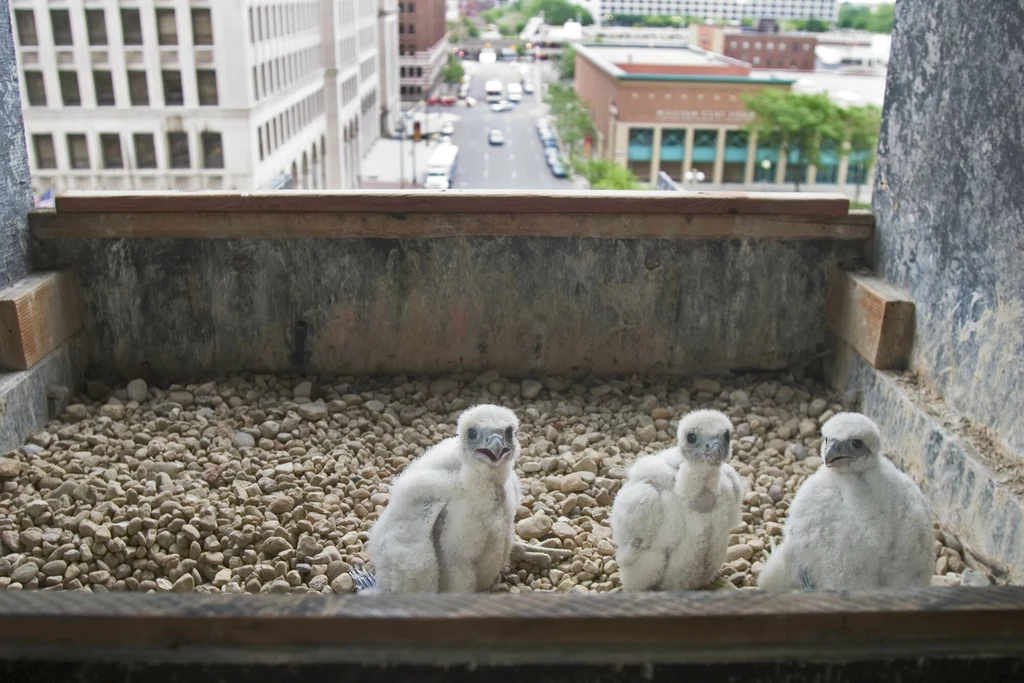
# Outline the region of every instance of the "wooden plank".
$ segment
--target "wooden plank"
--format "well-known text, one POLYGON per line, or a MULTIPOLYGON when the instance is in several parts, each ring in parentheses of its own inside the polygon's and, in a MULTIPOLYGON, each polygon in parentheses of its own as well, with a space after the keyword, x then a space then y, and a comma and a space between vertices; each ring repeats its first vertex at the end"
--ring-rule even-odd
POLYGON ((877 277, 835 269, 830 281, 827 308, 828 324, 831 331, 850 346, 876 369, 902 369, 906 367, 913 339, 914 303, 907 293, 877 277))
POLYGON ((763 214, 780 215, 845 216, 849 209, 849 199, 840 193, 625 192, 597 191, 548 192, 472 191, 456 190, 444 192, 372 190, 308 192, 287 191, 262 193, 212 192, 178 193, 146 192, 121 193, 99 192, 71 192, 56 196, 55 208, 58 213, 139 213, 238 212, 337 213, 341 212, 563 214, 588 213, 669 214, 763 214))
POLYGON ((1024 652, 1024 587, 992 587, 986 588, 934 588, 913 590, 774 594, 759 591, 577 595, 543 594, 507 595, 326 596, 261 596, 257 599, 234 596, 57 593, 29 591, 0 593, 0 644, 16 651, 39 646, 101 648, 171 648, 176 652, 211 645, 247 649, 324 647, 340 652, 347 648, 422 648, 430 657, 447 648, 503 654, 525 649, 554 651, 566 662, 588 648, 620 654, 628 650, 670 652, 676 661, 790 657, 797 653, 836 657, 867 651, 909 655, 935 651, 973 653, 1024 652))
POLYGON ((745 239, 796 240, 819 239, 865 241, 873 235, 874 221, 870 213, 833 218, 784 215, 698 215, 582 213, 570 216, 559 214, 529 215, 456 213, 448 214, 423 213, 395 214, 375 212, 330 213, 314 212, 292 214, 216 212, 186 213, 103 213, 81 214, 38 210, 29 214, 33 235, 36 239, 217 238, 246 239, 330 238, 380 238, 407 239, 488 236, 619 238, 624 239, 745 239))
POLYGON ((10 370, 25 370, 30 368, 83 327, 84 314, 76 280, 72 270, 34 273, 0 292, 0 367, 10 370))

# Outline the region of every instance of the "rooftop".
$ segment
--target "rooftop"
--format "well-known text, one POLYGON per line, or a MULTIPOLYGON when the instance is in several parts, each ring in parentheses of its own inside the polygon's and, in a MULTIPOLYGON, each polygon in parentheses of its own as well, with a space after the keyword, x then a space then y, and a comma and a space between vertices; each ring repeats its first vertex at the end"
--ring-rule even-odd
MULTIPOLYGON (((694 47, 655 47, 640 45, 575 44, 578 53, 596 66, 615 78, 623 80, 674 80, 751 81, 751 66, 745 62, 694 47)), ((766 79, 781 83, 792 83, 790 78, 777 78, 773 77, 766 79)))

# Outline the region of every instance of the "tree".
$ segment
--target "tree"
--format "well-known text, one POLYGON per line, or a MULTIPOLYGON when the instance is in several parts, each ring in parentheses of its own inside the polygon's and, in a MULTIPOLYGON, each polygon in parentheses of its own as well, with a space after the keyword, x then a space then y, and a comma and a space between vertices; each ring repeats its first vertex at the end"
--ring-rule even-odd
MULTIPOLYGON (((757 133, 759 141, 780 149, 789 163, 803 167, 818 164, 821 144, 825 141, 842 142, 845 135, 841 110, 824 94, 800 94, 767 88, 755 95, 744 97, 746 108, 757 117, 747 128, 747 133, 757 133), (790 158, 796 152, 796 160, 790 158)), ((795 181, 796 191, 800 191, 800 182, 798 174, 795 181)))
POLYGON ((461 82, 465 74, 465 70, 461 62, 449 53, 447 62, 442 72, 442 79, 445 83, 452 84, 457 84, 461 82))
POLYGON ((574 80, 575 72, 576 50, 570 46, 566 46, 563 50, 559 63, 559 68, 561 79, 566 81, 570 81, 574 80))
MULTIPOLYGON (((865 168, 873 167, 877 150, 881 121, 881 111, 877 106, 867 105, 862 107, 852 106, 841 111, 841 120, 844 136, 844 141, 850 155, 856 154, 865 156, 865 168)), ((857 182, 855 200, 859 200, 861 183, 857 182)))
POLYGON ((582 25, 590 25, 594 23, 591 13, 585 9, 571 3, 566 0, 533 0, 524 2, 523 12, 529 16, 534 16, 543 11, 545 23, 549 25, 561 25, 570 20, 578 19, 582 25))
POLYGON ((840 8, 838 26, 844 28, 863 30, 879 33, 891 33, 894 19, 894 4, 882 4, 873 8, 861 5, 856 5, 849 3, 843 3, 840 8))
POLYGON ((596 159, 583 159, 573 158, 573 171, 587 179, 592 189, 601 190, 634 190, 639 189, 640 185, 638 178, 628 169, 612 161, 596 159))
POLYGON ((554 120, 555 128, 561 140, 569 150, 570 155, 574 155, 578 145, 587 136, 593 136, 596 131, 589 113, 576 91, 571 85, 559 84, 550 84, 545 100, 550 108, 554 120))

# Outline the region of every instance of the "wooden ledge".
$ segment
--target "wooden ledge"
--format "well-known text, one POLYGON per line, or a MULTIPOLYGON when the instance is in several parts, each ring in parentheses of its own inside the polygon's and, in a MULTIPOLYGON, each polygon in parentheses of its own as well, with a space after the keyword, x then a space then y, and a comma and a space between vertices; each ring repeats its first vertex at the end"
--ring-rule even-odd
POLYGON ((122 193, 96 192, 72 192, 56 196, 55 208, 58 213, 180 213, 194 212, 293 213, 383 212, 388 213, 596 214, 769 215, 840 217, 848 213, 850 201, 843 194, 835 193, 648 192, 600 191, 547 192, 473 191, 456 190, 444 192, 416 191, 361 190, 312 192, 286 191, 263 193, 208 192, 182 193, 144 192, 122 193))
POLYGON ((615 651, 623 662, 640 652, 659 652, 675 661, 777 659, 798 656, 841 660, 855 652, 910 656, 926 653, 952 655, 1024 651, 1024 587, 936 588, 898 591, 774 594, 762 592, 716 592, 579 595, 546 594, 510 595, 319 596, 205 596, 198 594, 106 594, 39 592, 0 593, 0 650, 17 653, 29 648, 66 652, 71 648, 123 649, 127 656, 148 649, 172 649, 178 658, 189 649, 216 647, 278 652, 299 659, 303 648, 325 648, 357 658, 374 648, 426 651, 435 661, 439 652, 474 652, 475 661, 487 653, 507 657, 516 652, 556 653, 561 663, 615 651))
POLYGON ((796 215, 595 213, 559 214, 430 213, 328 212, 284 213, 212 212, 156 213, 70 213, 48 210, 36 210, 29 214, 32 233, 37 240, 161 238, 168 239, 236 239, 365 238, 416 239, 451 237, 528 237, 727 240, 734 239, 797 240, 868 240, 873 235, 874 221, 870 212, 857 212, 841 217, 821 217, 796 215))

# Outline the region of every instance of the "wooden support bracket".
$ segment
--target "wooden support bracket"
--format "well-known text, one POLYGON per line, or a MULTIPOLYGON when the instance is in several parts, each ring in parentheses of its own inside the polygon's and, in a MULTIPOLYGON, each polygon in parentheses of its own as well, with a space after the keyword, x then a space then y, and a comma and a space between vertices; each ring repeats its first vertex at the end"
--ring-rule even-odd
POLYGON ((908 361, 913 339, 914 321, 914 303, 906 292, 875 276, 849 272, 837 268, 831 277, 827 302, 828 328, 839 338, 848 344, 876 369, 904 369, 908 361))
POLYGON ((0 292, 0 368, 7 370, 28 370, 84 326, 84 313, 76 278, 71 270, 34 273, 0 292))

